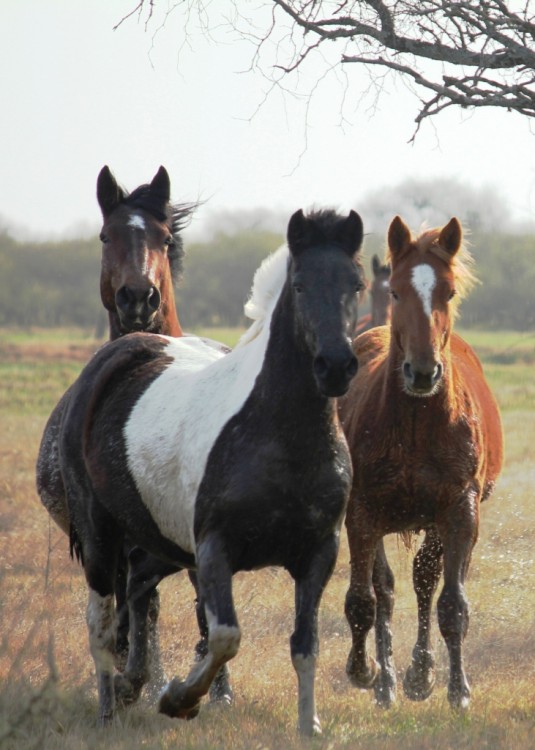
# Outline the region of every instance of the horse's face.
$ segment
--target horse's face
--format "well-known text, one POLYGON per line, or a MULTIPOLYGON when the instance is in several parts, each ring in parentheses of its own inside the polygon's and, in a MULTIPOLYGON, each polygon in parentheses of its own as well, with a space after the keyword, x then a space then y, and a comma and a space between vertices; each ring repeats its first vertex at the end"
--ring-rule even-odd
POLYGON ((374 326, 384 325, 388 322, 390 307, 390 282, 389 284, 391 270, 389 264, 381 264, 380 260, 377 255, 373 255, 372 266, 373 278, 370 291, 371 297, 372 321, 374 326))
POLYGON ((393 340, 402 353, 402 375, 405 392, 415 396, 431 396, 439 390, 444 370, 443 352, 449 339, 452 322, 450 303, 455 293, 454 273, 450 264, 461 245, 462 233, 458 220, 454 218, 442 229, 433 243, 414 242, 408 229, 400 218, 396 217, 390 226, 388 238, 392 269, 390 284, 392 300, 391 324, 393 340))
MULTIPOLYGON (((139 330, 151 330, 167 291, 173 285, 168 252, 174 241, 169 224, 156 218, 148 211, 130 206, 124 202, 124 194, 106 166, 100 173, 97 184, 97 196, 104 220, 100 236, 102 243, 102 257, 100 287, 103 305, 109 311, 118 315, 121 334, 139 330)), ((162 167, 147 189, 163 217, 169 199, 170 185, 167 173, 162 167)))
POLYGON ((330 397, 342 396, 346 392, 358 366, 351 344, 356 325, 358 312, 358 294, 364 287, 362 271, 356 260, 362 239, 362 223, 360 218, 353 210, 337 229, 334 240, 314 237, 314 218, 305 218, 300 210, 291 218, 288 230, 288 243, 292 259, 289 275, 289 289, 292 296, 296 323, 312 356, 314 378, 321 394, 330 397))
POLYGON ((168 252, 169 247, 173 240, 169 227, 146 212, 121 206, 104 221, 100 237, 103 244, 102 249, 101 280, 100 284, 102 301, 107 310, 117 312, 123 332, 139 330, 148 330, 161 305, 163 286, 172 284, 168 252))

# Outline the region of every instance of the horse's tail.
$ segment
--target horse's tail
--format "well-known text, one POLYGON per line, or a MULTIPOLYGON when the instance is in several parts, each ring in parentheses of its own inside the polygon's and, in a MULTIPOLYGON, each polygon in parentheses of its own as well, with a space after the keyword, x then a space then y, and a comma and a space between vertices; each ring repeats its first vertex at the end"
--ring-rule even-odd
POLYGON ((76 556, 76 560, 84 566, 82 546, 80 542, 79 538, 74 525, 71 520, 69 531, 69 550, 71 559, 74 559, 74 556, 76 556))

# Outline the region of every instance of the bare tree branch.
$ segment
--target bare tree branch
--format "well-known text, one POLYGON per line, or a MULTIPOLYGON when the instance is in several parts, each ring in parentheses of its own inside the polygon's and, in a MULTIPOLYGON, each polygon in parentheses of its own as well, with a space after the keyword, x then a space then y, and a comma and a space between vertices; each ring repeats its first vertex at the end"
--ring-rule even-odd
MULTIPOLYGON (((280 74, 289 76, 305 66, 310 58, 329 48, 339 66, 363 65, 369 71, 378 68, 392 72, 411 82, 420 95, 420 108, 415 119, 417 132, 422 121, 451 106, 466 108, 495 107, 515 111, 527 117, 535 117, 535 0, 413 0, 266 0, 265 6, 272 6, 269 22, 262 28, 253 12, 247 19, 239 0, 228 0, 234 9, 232 24, 242 35, 252 38, 258 47, 253 66, 280 85, 280 74), (269 42, 277 60, 269 62, 271 74, 267 73, 259 53, 269 42)), ((132 13, 146 12, 148 23, 159 0, 140 0, 132 13)), ((177 0, 174 6, 183 5, 190 11, 197 4, 192 0, 177 0)), ((210 4, 200 3, 206 16, 210 15, 210 4)))

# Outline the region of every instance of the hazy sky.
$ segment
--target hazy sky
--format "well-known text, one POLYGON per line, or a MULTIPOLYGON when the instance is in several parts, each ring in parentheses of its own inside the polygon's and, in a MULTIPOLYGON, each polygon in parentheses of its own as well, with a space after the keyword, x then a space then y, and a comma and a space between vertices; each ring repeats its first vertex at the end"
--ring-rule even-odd
MULTIPOLYGON (((388 83, 375 108, 372 96, 358 97, 368 86, 364 69, 349 68, 353 98, 346 98, 344 127, 340 122, 342 87, 333 75, 320 82, 307 113, 304 101, 275 90, 262 102, 269 85, 260 75, 246 72, 255 50, 251 44, 221 29, 215 33, 217 43, 196 32, 193 19, 187 46, 176 12, 154 38, 159 18, 147 30, 136 16, 113 32, 113 26, 138 3, 134 0, 0 0, 0 171, 0 224, 29 229, 42 239, 85 226, 98 229, 100 217, 95 197, 96 176, 106 163, 128 190, 151 179, 161 163, 171 174, 173 200, 206 200, 195 221, 199 227, 211 210, 260 207, 291 212, 301 207, 328 205, 344 210, 357 207, 368 191, 397 184, 407 178, 455 177, 474 187, 496 186, 518 219, 535 218, 535 138, 527 118, 485 109, 470 115, 454 109, 422 127, 414 146, 409 144, 418 101, 402 84, 388 83)), ((257 3, 242 1, 252 14, 257 3)), ((226 0, 219 0, 211 8, 228 6, 226 0)))

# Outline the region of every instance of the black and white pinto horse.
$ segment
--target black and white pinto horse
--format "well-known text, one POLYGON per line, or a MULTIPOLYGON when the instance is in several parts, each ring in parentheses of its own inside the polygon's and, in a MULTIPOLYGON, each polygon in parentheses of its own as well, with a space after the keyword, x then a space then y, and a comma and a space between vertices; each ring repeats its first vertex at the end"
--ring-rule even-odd
MULTIPOLYGON (((240 633, 231 591, 233 573, 268 566, 286 567, 296 583, 296 620, 291 642, 292 662, 298 677, 298 725, 305 735, 320 731, 314 696, 314 676, 318 648, 317 617, 321 596, 335 566, 341 526, 352 478, 351 462, 338 418, 335 398, 345 393, 358 367, 350 344, 357 318, 358 292, 365 287, 358 255, 362 239, 362 219, 353 211, 344 219, 331 210, 305 215, 300 210, 290 218, 286 245, 265 261, 256 274, 247 312, 254 321, 233 352, 224 355, 195 337, 177 338, 135 333, 104 345, 88 364, 74 386, 60 434, 61 464, 71 519, 71 547, 82 560, 89 589, 87 616, 90 647, 97 673, 100 723, 111 721, 115 711, 114 650, 116 626, 113 600, 116 567, 124 536, 164 562, 197 570, 200 602, 209 624, 208 653, 193 666, 184 683, 174 678, 161 695, 159 709, 170 716, 193 718, 220 667, 238 652, 240 633)), ((145 650, 133 642, 126 671, 118 680, 143 678, 145 650)), ((144 614, 130 606, 131 634, 134 640, 144 638, 144 614)), ((134 578, 136 562, 134 553, 131 562, 134 578)))

